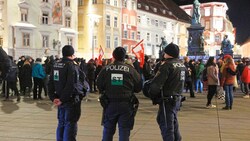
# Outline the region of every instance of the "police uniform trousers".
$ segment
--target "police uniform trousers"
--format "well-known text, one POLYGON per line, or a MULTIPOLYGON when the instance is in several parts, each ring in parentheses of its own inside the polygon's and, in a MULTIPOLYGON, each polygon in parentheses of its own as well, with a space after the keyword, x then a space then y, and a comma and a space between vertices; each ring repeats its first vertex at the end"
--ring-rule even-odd
POLYGON ((165 119, 163 105, 162 101, 159 105, 159 109, 157 117, 157 121, 161 131, 161 136, 162 134, 163 141, 181 141, 181 136, 179 131, 179 127, 177 117, 177 111, 179 110, 180 106, 180 102, 181 98, 177 99, 179 100, 173 102, 169 101, 167 102, 165 101, 166 118, 166 122, 165 119))
POLYGON ((132 130, 134 123, 134 118, 132 104, 129 102, 110 102, 105 110, 104 116, 104 120, 103 124, 104 128, 103 133, 103 137, 102 141, 113 141, 113 136, 115 133, 116 129, 116 125, 118 122, 119 134, 119 141, 129 141, 130 131, 132 130))
POLYGON ((70 102, 64 103, 58 107, 58 119, 57 136, 57 141, 76 141, 77 129, 77 123, 80 117, 81 113, 81 101, 80 101, 76 103, 74 102, 70 102))

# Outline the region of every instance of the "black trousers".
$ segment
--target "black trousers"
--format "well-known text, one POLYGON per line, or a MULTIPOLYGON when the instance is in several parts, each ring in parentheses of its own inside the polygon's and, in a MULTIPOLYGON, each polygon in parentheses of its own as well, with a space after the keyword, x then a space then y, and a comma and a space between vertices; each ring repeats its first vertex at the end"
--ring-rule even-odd
POLYGON ((211 101, 214 95, 216 94, 217 90, 217 85, 208 85, 208 91, 207 98, 207 102, 206 106, 210 105, 211 103, 211 101))
POLYGON ((193 85, 193 81, 186 81, 186 85, 190 92, 190 97, 194 97, 193 85))
POLYGON ((7 92, 5 97, 8 98, 9 98, 9 90, 12 89, 15 93, 16 96, 19 96, 19 93, 17 87, 17 82, 15 81, 7 81, 7 92))
POLYGON ((41 95, 43 84, 43 79, 34 77, 33 79, 34 81, 33 98, 34 99, 38 99, 36 98, 41 99, 41 95), (37 90, 38 88, 38 92, 37 90))

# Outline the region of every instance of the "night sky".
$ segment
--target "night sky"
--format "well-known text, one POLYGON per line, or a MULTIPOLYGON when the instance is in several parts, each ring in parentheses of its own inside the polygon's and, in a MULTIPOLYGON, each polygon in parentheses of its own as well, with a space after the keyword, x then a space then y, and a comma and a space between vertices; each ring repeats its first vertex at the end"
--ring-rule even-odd
MULTIPOLYGON (((234 27, 236 27, 237 34, 236 37, 236 41, 238 44, 242 44, 247 41, 250 37, 250 0, 199 0, 200 3, 211 2, 226 2, 228 6, 229 10, 228 8, 227 14, 229 15, 230 20, 233 24, 234 27)), ((192 4, 194 0, 172 0, 175 2, 179 5, 192 4)))

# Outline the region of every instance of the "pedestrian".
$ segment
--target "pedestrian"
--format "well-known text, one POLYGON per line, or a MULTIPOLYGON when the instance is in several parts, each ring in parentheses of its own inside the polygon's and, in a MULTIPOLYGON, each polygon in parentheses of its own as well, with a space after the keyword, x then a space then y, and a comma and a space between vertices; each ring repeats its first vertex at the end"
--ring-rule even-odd
POLYGON ((43 98, 41 96, 43 84, 43 79, 44 79, 46 75, 41 63, 42 59, 41 58, 37 58, 32 68, 32 75, 34 83, 33 94, 33 99, 35 100, 39 99, 42 100, 43 98))
POLYGON ((206 73, 208 88, 207 101, 206 108, 215 108, 216 106, 211 103, 212 99, 216 93, 217 91, 217 87, 220 83, 219 78, 219 69, 216 63, 216 59, 214 57, 210 57, 207 62, 205 66, 206 72, 206 73))
POLYGON ((23 89, 22 87, 21 92, 24 96, 26 93, 26 88, 28 88, 28 96, 30 96, 30 93, 32 89, 32 67, 30 63, 30 59, 28 58, 27 58, 24 63, 19 73, 21 76, 23 80, 19 83, 23 83, 22 84, 23 89))
POLYGON ((191 98, 195 98, 195 96, 193 88, 194 76, 193 78, 194 74, 194 70, 192 66, 192 60, 189 59, 189 57, 184 57, 184 64, 186 68, 186 77, 185 75, 186 79, 185 77, 186 89, 186 93, 188 89, 189 90, 190 96, 191 98))
POLYGON ((85 79, 85 74, 81 71, 79 66, 74 60, 75 56, 74 55, 74 48, 70 45, 65 45, 62 49, 63 58, 59 62, 55 62, 50 75, 48 87, 49 89, 49 96, 52 101, 54 105, 58 107, 58 124, 56 134, 57 141, 76 141, 77 129, 77 123, 81 115, 81 101, 83 97, 86 93, 86 89, 84 87, 83 83, 85 79))
POLYGON ((196 93, 200 92, 198 93, 203 93, 203 86, 202 77, 202 73, 204 69, 204 65, 202 59, 199 59, 198 62, 196 69, 195 73, 196 72, 195 76, 196 74, 196 82, 195 89, 196 93))
POLYGON ((116 126, 118 123, 119 133, 119 141, 129 141, 130 131, 133 129, 135 116, 139 103, 138 99, 135 97, 134 93, 140 92, 142 88, 142 81, 140 76, 138 72, 130 65, 124 63, 126 51, 123 47, 116 47, 113 53, 114 62, 104 67, 99 74, 97 80, 97 86, 101 94, 102 94, 100 98, 100 102, 104 109, 103 116, 103 134, 102 141, 112 141, 116 130, 116 126))
POLYGON ((10 56, 9 57, 12 62, 12 66, 10 71, 7 77, 6 76, 7 86, 7 91, 5 96, 5 100, 3 101, 8 101, 9 99, 9 90, 12 89, 15 93, 16 97, 17 95, 17 99, 18 103, 20 101, 20 97, 19 92, 17 88, 17 82, 18 68, 16 64, 14 63, 13 58, 14 57, 10 56))
POLYGON ((181 141, 181 137, 178 124, 177 113, 180 107, 181 98, 181 94, 184 86, 186 69, 184 64, 183 63, 179 58, 179 47, 173 43, 169 43, 164 50, 164 56, 165 60, 162 64, 160 68, 155 76, 152 81, 149 90, 149 92, 153 100, 153 103, 159 105, 159 108, 157 117, 157 121, 160 128, 163 141, 181 141))
POLYGON ((250 63, 249 59, 246 59, 245 61, 246 65, 245 65, 243 70, 241 74, 241 81, 244 85, 244 86, 245 96, 244 94, 243 98, 249 98, 249 93, 250 95, 249 91, 250 87, 250 63))
POLYGON ((11 61, 6 53, 0 45, 0 79, 5 79, 9 72, 10 72, 12 64, 11 61))
POLYGON ((231 110, 233 105, 233 96, 234 98, 233 91, 233 87, 235 82, 236 76, 236 67, 233 59, 231 55, 225 55, 224 58, 225 65, 224 66, 222 69, 222 75, 220 87, 221 85, 224 88, 225 92, 225 100, 226 106, 221 109, 227 110, 231 110))

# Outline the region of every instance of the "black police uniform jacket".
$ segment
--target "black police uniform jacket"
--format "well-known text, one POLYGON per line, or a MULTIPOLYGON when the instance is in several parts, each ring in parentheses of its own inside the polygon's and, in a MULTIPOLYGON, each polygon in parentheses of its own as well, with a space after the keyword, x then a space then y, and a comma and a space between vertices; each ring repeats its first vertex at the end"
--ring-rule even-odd
POLYGON ((83 92, 81 84, 78 83, 83 82, 84 82, 85 77, 86 77, 84 73, 80 71, 79 65, 75 62, 65 57, 60 61, 55 63, 51 72, 51 73, 48 86, 49 92, 49 96, 52 101, 57 98, 63 103, 72 102, 77 94, 79 96, 83 95, 84 92, 83 92))
POLYGON ((3 49, 4 48, 0 47, 0 75, 1 73, 0 78, 1 78, 5 79, 8 73, 10 72, 12 64, 11 61, 6 53, 3 49))
POLYGON ((164 97, 170 97, 168 96, 178 95, 182 93, 183 86, 185 79, 185 66, 182 62, 182 61, 177 58, 169 58, 171 59, 166 59, 166 60, 161 66, 159 70, 153 79, 151 83, 149 91, 150 95, 154 98, 160 98, 161 96, 161 90, 163 90, 163 93, 164 97))
POLYGON ((139 74, 132 66, 119 61, 115 61, 115 62, 111 64, 104 67, 99 74, 97 80, 97 86, 100 91, 101 92, 105 92, 105 95, 110 99, 129 99, 135 91, 135 93, 137 93, 141 91, 142 87, 142 82, 141 78, 139 74))

